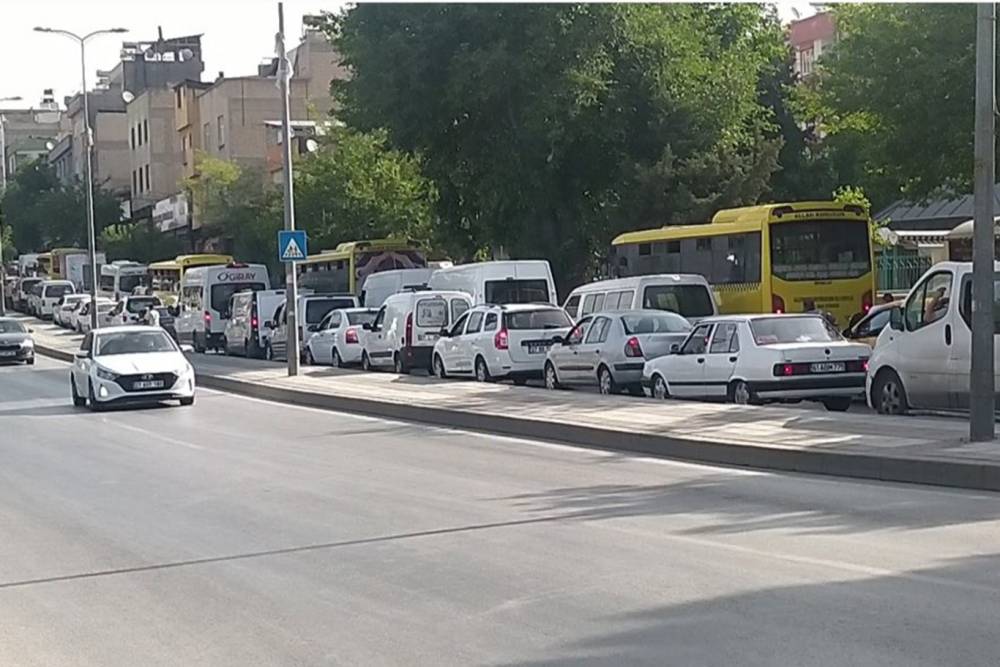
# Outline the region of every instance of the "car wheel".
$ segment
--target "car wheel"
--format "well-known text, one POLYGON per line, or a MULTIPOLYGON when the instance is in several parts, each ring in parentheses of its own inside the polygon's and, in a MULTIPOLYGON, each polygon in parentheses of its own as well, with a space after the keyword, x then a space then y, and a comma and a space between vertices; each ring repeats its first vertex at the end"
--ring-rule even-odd
POLYGON ((397 352, 394 356, 394 372, 397 374, 404 375, 409 374, 409 370, 407 366, 406 366, 400 353, 397 352))
POLYGON ((366 351, 363 351, 362 356, 362 369, 365 371, 372 371, 373 369, 370 359, 366 351))
POLYGON ((339 368, 343 368, 345 365, 336 347, 332 348, 332 356, 331 354, 332 362, 332 366, 339 368))
POLYGON ((488 367, 485 361, 482 357, 477 357, 475 364, 475 375, 478 382, 491 382, 492 380, 488 367))
POLYGON ((604 395, 608 395, 618 393, 618 387, 611 374, 610 370, 606 366, 601 366, 598 370, 598 385, 600 393, 604 395))
POLYGON ((834 397, 822 400, 823 404, 828 411, 843 412, 847 411, 850 407, 851 403, 851 397, 834 397))
POLYGON ((186 407, 194 405, 195 401, 195 396, 184 398, 179 399, 180 405, 186 407))
POLYGON ((94 412, 98 412, 103 410, 103 406, 97 401, 94 391, 92 383, 88 383, 88 407, 90 411, 94 412))
POLYGON ((194 349, 196 353, 202 354, 206 352, 206 346, 205 341, 198 342, 200 341, 196 333, 192 333, 192 342, 194 349))
POLYGON ((889 415, 903 415, 907 413, 909 408, 904 386, 896 373, 890 370, 886 370, 879 373, 872 391, 872 401, 876 409, 880 414, 889 415))
POLYGON ((756 399, 751 389, 747 383, 739 379, 731 385, 729 391, 729 398, 730 402, 740 405, 750 405, 755 403, 756 399))
POLYGON ((87 399, 79 394, 75 383, 75 379, 71 376, 71 391, 72 399, 74 407, 82 407, 86 406, 87 399))
POLYGON ((267 361, 274 361, 274 352, 272 347, 269 343, 265 345, 264 356, 267 361))
POLYGON ((552 363, 546 362, 544 369, 544 382, 546 389, 552 390, 559 389, 560 386, 555 369, 552 363))
POLYGON ((659 375, 655 375, 653 379, 652 388, 652 394, 655 399, 664 400, 670 397, 668 388, 664 379, 659 375))
POLYGON ((433 359, 432 366, 432 371, 434 375, 441 379, 447 379, 447 373, 442 360, 441 356, 436 354, 433 359))
POLYGON ((304 353, 304 361, 306 365, 312 366, 316 364, 314 357, 309 346, 307 346, 304 353))
POLYGON ((256 339, 255 341, 245 340, 244 343, 244 355, 248 358, 259 358, 260 353, 260 349, 257 344, 256 339))

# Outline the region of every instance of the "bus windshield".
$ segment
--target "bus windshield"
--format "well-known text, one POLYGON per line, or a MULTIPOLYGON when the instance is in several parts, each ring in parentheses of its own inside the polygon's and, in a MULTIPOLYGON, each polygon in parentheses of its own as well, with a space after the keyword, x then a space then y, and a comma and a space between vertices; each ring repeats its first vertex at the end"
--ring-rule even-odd
POLYGON ((776 277, 790 281, 845 279, 860 277, 870 272, 869 230, 867 220, 810 220, 806 221, 777 223, 770 226, 772 272, 776 277))

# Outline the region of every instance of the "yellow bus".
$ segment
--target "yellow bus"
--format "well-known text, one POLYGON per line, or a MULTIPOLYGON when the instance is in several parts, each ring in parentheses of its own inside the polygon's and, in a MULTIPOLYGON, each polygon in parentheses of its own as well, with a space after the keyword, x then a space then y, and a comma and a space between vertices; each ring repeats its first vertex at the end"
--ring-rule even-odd
POLYGON ((155 262, 148 265, 149 281, 153 293, 159 296, 165 305, 175 305, 179 295, 181 280, 187 269, 198 266, 206 266, 232 263, 234 259, 231 255, 219 254, 194 254, 178 256, 174 259, 155 262))
POLYGON ((297 264, 299 286, 318 292, 360 294, 360 289, 368 275, 388 270, 399 269, 425 268, 427 263, 422 246, 419 242, 411 239, 378 239, 341 243, 333 250, 325 250, 297 264))
POLYGON ((671 226, 622 234, 612 241, 610 272, 617 277, 666 273, 702 274, 714 288, 721 313, 804 312, 812 304, 832 314, 839 326, 846 327, 855 314, 867 312, 874 300, 873 254, 870 218, 863 206, 825 201, 812 201, 763 205, 718 211, 710 224, 671 226))

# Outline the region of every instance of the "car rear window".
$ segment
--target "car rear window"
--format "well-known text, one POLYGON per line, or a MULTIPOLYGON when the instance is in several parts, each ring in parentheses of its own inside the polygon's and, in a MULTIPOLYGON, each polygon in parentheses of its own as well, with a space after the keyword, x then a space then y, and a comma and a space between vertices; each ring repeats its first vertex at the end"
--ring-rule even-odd
POLYGON ((438 328, 448 325, 448 305, 445 299, 439 297, 437 298, 429 298, 419 299, 416 304, 416 324, 421 327, 438 328))
POLYGON ((377 312, 350 312, 346 314, 350 325, 361 325, 373 322, 376 316, 377 312))
POLYGON ((704 285, 694 284, 680 285, 651 285, 645 288, 643 295, 643 309, 663 310, 677 313, 687 318, 694 317, 706 317, 714 314, 712 299, 710 292, 704 285))
POLYGON ((630 335, 662 333, 684 333, 691 330, 691 325, 686 319, 673 313, 666 312, 653 315, 645 314, 632 314, 621 317, 626 333, 630 335))
POLYGON ((129 298, 126 303, 126 308, 129 313, 136 314, 140 313, 153 306, 157 306, 162 305, 158 297, 149 297, 147 298, 129 298))
POLYGON ((45 298, 57 298, 74 291, 73 287, 68 285, 50 285, 45 287, 45 298))
POLYGON ((573 325, 567 314, 561 308, 546 309, 512 312, 504 313, 504 325, 507 329, 516 330, 551 329, 566 328, 573 325))
POLYGON ((489 281, 485 282, 485 299, 487 303, 499 305, 514 303, 543 303, 549 301, 548 283, 545 279, 523 280, 511 280, 489 281))
POLYGON ((841 336, 825 318, 821 317, 776 317, 755 319, 750 322, 750 326, 756 345, 780 344, 810 342, 829 342, 841 340, 841 336))

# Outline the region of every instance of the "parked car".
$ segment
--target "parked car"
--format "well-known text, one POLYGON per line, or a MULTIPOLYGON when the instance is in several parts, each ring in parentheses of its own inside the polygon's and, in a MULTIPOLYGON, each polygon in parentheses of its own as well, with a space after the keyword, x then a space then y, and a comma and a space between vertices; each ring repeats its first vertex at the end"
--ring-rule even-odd
POLYGON ((460 291, 470 295, 473 303, 505 304, 512 303, 533 303, 546 302, 556 305, 556 290, 549 263, 544 260, 510 260, 473 263, 441 268, 433 273, 428 283, 430 289, 460 291))
POLYGON ((631 311, 605 311, 584 316, 562 340, 556 342, 548 351, 544 369, 545 386, 550 389, 571 385, 597 385, 601 394, 611 394, 626 391, 634 395, 643 396, 642 373, 646 361, 670 353, 673 346, 680 344, 686 339, 692 328, 690 322, 676 313, 657 310, 635 310, 631 311))
MULTIPOLYGON (((904 414, 912 408, 962 410, 969 409, 971 357, 972 263, 945 262, 932 266, 920 279, 907 296, 900 309, 890 311, 890 323, 878 337, 869 365, 866 394, 870 406, 882 414, 904 414)), ((997 372, 995 378, 1000 378, 1000 321, 995 314, 1000 312, 1000 279, 994 273, 994 361, 997 372)), ((996 262, 994 272, 1000 272, 1000 262, 996 262)))
MULTIPOLYGON (((113 326, 112 321, 117 318, 113 315, 116 304, 110 301, 102 301, 99 297, 96 303, 97 313, 98 327, 102 329, 113 326)), ((93 302, 87 301, 77 318, 78 327, 80 333, 86 334, 92 332, 90 310, 95 306, 93 302)))
POLYGON ((655 398, 673 397, 726 400, 740 404, 758 404, 768 402, 809 400, 822 402, 829 411, 845 411, 863 390, 871 349, 866 345, 846 341, 823 316, 809 314, 763 315, 720 316, 701 321, 675 352, 646 362, 643 372, 643 382, 649 386, 655 398))
MULTIPOLYGON (((311 294, 298 297, 299 355, 303 357, 308 339, 316 330, 326 314, 333 310, 345 308, 355 308, 359 305, 357 297, 350 295, 311 294)), ((278 308, 270 325, 270 339, 265 350, 265 357, 269 359, 287 358, 289 331, 287 324, 287 310, 284 302, 278 308)))
POLYGON ((226 264, 193 267, 186 270, 181 280, 181 290, 179 303, 180 311, 175 324, 179 339, 191 344, 199 354, 209 349, 224 350, 226 345, 225 330, 230 314, 231 297, 237 293, 247 291, 268 290, 271 283, 266 265, 231 262, 226 264))
POLYGON ((27 313, 36 317, 40 317, 42 292, 44 284, 47 281, 43 279, 31 285, 27 292, 27 313))
POLYGON ((328 364, 337 367, 360 364, 362 357, 362 339, 365 333, 364 326, 373 322, 379 310, 372 308, 346 308, 332 311, 326 315, 306 344, 305 359, 307 364, 328 364))
POLYGON ((0 318, 0 363, 9 362, 19 362, 29 365, 33 365, 35 360, 34 343, 31 330, 27 328, 18 320, 11 318, 0 318))
POLYGON ((517 384, 524 384, 530 379, 541 379, 547 350, 571 329, 572 323, 563 309, 548 303, 531 304, 481 305, 468 310, 450 329, 443 329, 434 347, 433 362, 433 373, 442 378, 452 375, 472 376, 482 382, 509 378, 517 384))
POLYGON ((889 324, 893 310, 899 310, 902 306, 902 302, 894 302, 886 304, 880 304, 872 307, 869 312, 843 333, 845 338, 874 347, 876 340, 884 328, 889 324))
POLYGON ((55 311, 62 298, 67 294, 72 294, 76 291, 73 282, 66 280, 47 280, 42 282, 39 293, 36 300, 35 313, 40 319, 47 320, 53 319, 55 311))
POLYGON ((161 328, 141 326, 113 327, 86 334, 76 355, 70 374, 70 386, 73 403, 78 407, 86 405, 96 412, 110 405, 141 403, 156 403, 168 400, 178 400, 181 405, 193 405, 195 398, 195 377, 193 369, 183 353, 192 349, 185 346, 179 347, 161 328))
POLYGON ((34 288, 44 281, 44 278, 38 277, 26 277, 21 279, 18 285, 18 290, 16 294, 16 309, 25 313, 31 314, 30 307, 31 294, 34 288))
MULTIPOLYGON (((89 325, 91 302, 89 296, 76 305, 70 315, 71 328, 78 333, 85 333, 83 328, 85 322, 89 325)), ((116 303, 111 300, 103 297, 97 297, 97 302, 98 306, 107 306, 103 310, 99 307, 98 324, 102 324, 101 320, 107 316, 116 303)))
POLYGON ((242 291, 232 295, 229 307, 230 317, 226 320, 224 332, 225 343, 224 347, 226 354, 238 354, 251 358, 263 358, 271 335, 271 330, 264 326, 266 322, 273 320, 278 307, 284 302, 286 290, 269 290, 242 291))
POLYGON ((686 274, 658 274, 597 281, 581 285, 572 291, 566 301, 564 307, 571 318, 577 319, 601 311, 650 309, 670 311, 679 314, 692 323, 718 313, 716 301, 709 283, 703 276, 686 274))
POLYGON ((398 293, 388 297, 371 324, 363 325, 366 332, 362 345, 362 367, 366 370, 381 368, 392 368, 398 373, 404 374, 415 368, 430 369, 432 353, 435 344, 444 328, 449 326, 471 307, 471 299, 467 292, 428 290, 398 293))
POLYGON ((74 293, 64 295, 54 312, 53 319, 54 323, 64 328, 71 328, 71 320, 73 311, 83 302, 90 299, 89 295, 85 294, 74 293))

